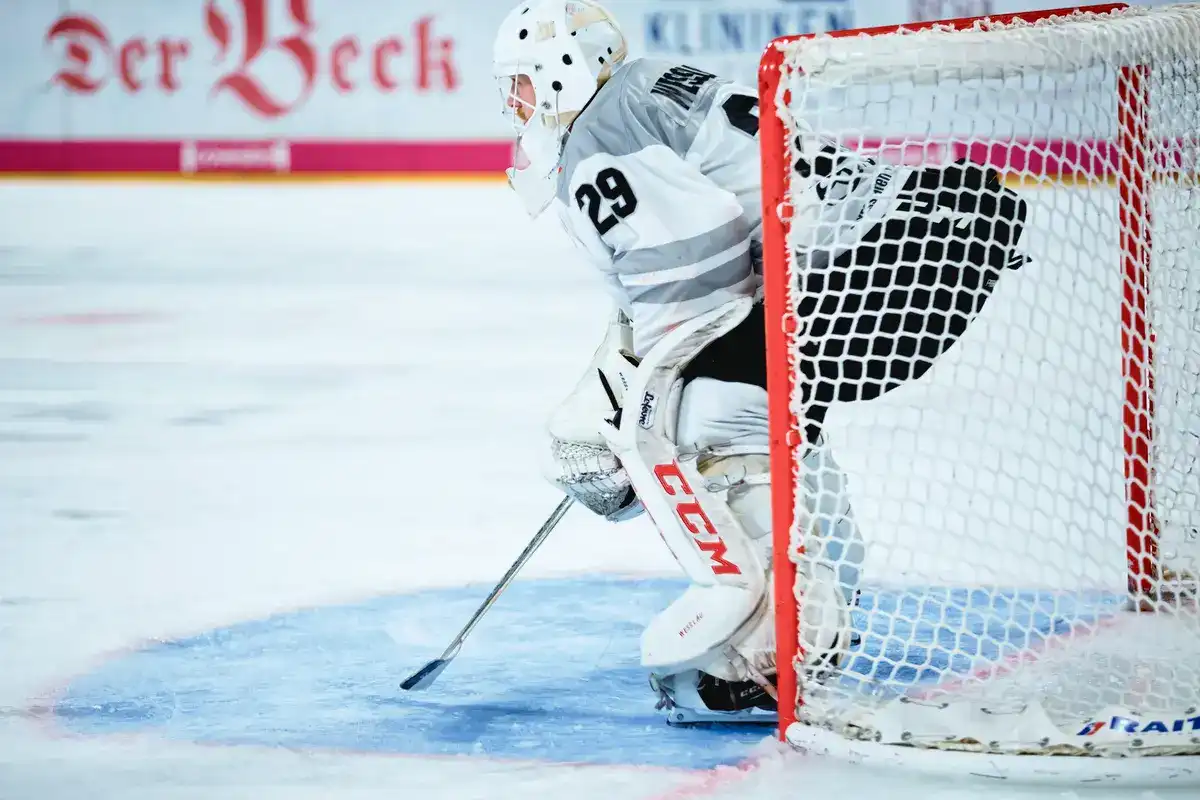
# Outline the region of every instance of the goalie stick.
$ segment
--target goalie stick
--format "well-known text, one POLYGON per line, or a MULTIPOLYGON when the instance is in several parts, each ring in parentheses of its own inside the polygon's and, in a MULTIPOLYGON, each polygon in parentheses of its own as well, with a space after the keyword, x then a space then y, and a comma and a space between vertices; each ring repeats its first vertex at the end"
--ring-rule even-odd
POLYGON ((488 596, 440 657, 429 662, 402 682, 401 689, 408 691, 422 691, 432 685, 437 678, 457 655, 465 640, 484 615, 536 551, 562 518, 574 501, 572 497, 566 497, 559 504, 488 596))

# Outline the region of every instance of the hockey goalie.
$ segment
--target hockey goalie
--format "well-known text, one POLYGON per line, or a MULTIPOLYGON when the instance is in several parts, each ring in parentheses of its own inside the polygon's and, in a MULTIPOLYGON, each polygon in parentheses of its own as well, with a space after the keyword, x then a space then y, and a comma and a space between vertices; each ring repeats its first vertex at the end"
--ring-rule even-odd
MULTIPOLYGON (((550 420, 549 480, 590 509, 616 523, 646 512, 691 583, 684 593, 649 623, 641 638, 641 657, 663 705, 687 709, 698 720, 774 709, 775 657, 772 602, 765 337, 761 300, 761 196, 756 93, 741 85, 686 65, 628 57, 626 40, 612 15, 591 0, 526 0, 505 17, 494 44, 494 74, 516 139, 509 183, 534 218, 553 207, 565 231, 600 271, 617 308, 593 360, 550 420)), ((1026 207, 990 170, 965 163, 938 168, 896 167, 841 149, 811 130, 798 135, 793 190, 808 200, 792 222, 805 300, 798 310, 808 333, 797 357, 803 381, 805 556, 797 571, 803 594, 803 672, 817 681, 835 672, 853 645, 851 620, 863 551, 844 477, 821 430, 826 412, 833 404, 870 400, 923 375, 978 316, 1001 275, 1025 263, 1017 249, 1026 207)))

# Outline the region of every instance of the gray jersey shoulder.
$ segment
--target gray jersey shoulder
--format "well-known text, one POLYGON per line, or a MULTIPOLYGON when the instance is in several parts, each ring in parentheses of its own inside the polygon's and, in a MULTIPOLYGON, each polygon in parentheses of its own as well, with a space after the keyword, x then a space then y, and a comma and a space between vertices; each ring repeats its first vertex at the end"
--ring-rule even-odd
POLYGON ((567 204, 571 177, 580 163, 597 154, 619 157, 632 154, 654 145, 665 145, 681 157, 686 156, 712 106, 718 87, 731 83, 710 73, 685 65, 663 60, 646 58, 629 62, 618 70, 603 86, 573 124, 564 145, 558 189, 559 199, 567 204))

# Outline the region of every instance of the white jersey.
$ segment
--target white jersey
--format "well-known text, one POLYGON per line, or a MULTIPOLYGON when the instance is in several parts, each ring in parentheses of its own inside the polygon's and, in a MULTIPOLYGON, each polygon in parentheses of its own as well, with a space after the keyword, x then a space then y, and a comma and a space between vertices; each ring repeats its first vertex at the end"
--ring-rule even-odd
MULTIPOLYGON (((574 122, 564 144, 556 203, 566 231, 603 273, 619 305, 632 320, 636 355, 642 356, 672 327, 740 296, 758 296, 761 291, 761 166, 759 149, 757 96, 754 91, 697 69, 651 58, 627 62, 604 84, 574 122)), ((806 136, 801 143, 805 157, 796 164, 800 192, 810 196, 809 213, 798 214, 792 223, 807 225, 810 265, 820 267, 833 253, 853 245, 886 214, 901 183, 895 170, 806 136)))

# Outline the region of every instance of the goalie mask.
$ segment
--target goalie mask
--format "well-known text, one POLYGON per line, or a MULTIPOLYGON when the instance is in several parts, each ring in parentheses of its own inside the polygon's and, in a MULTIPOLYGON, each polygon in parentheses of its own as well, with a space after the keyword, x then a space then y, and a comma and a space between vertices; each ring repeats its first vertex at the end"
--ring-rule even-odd
POLYGON ((510 12, 501 25, 495 41, 493 71, 503 98, 505 112, 515 136, 512 165, 507 171, 509 182, 534 218, 548 207, 556 193, 562 142, 571 123, 611 73, 624 60, 627 50, 624 36, 608 11, 590 0, 528 0, 510 12))

